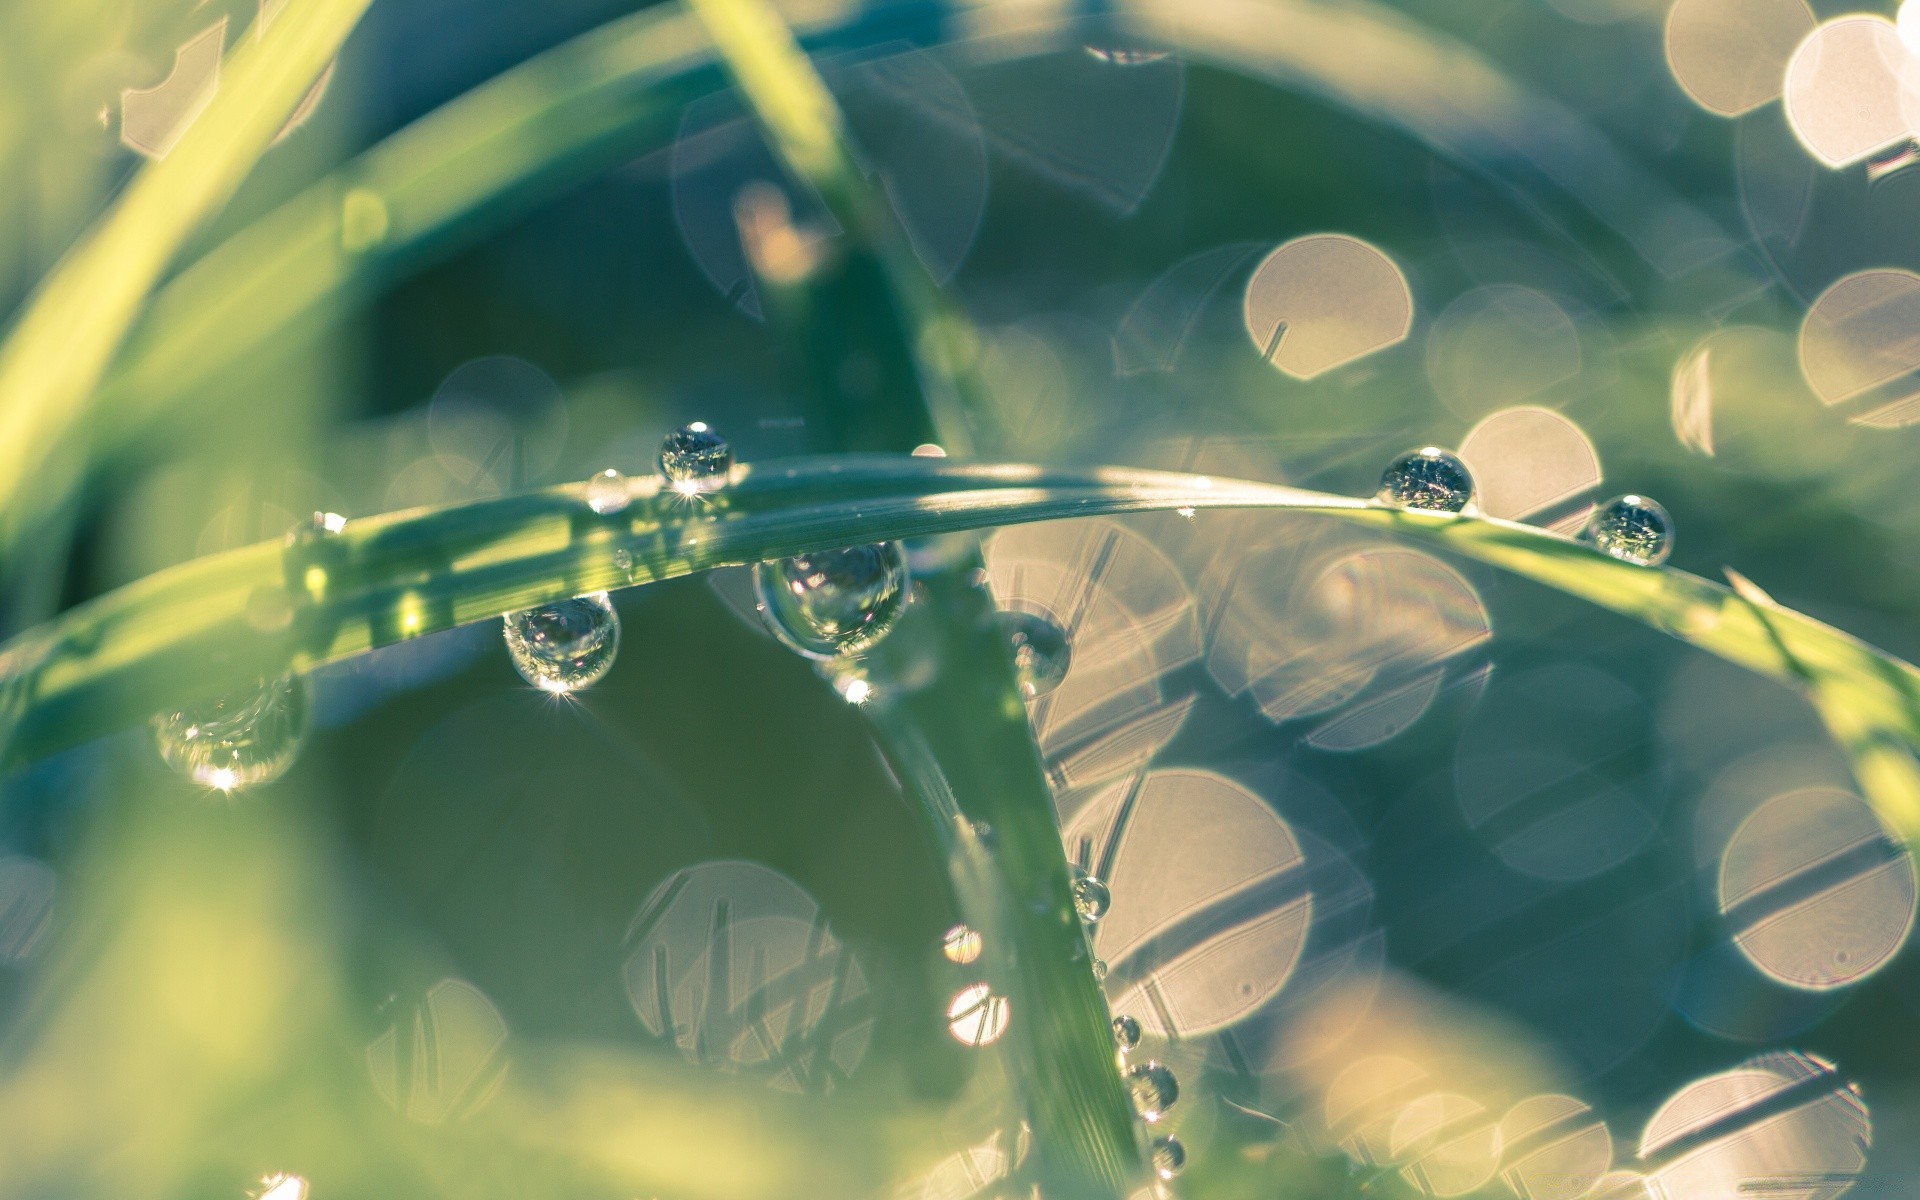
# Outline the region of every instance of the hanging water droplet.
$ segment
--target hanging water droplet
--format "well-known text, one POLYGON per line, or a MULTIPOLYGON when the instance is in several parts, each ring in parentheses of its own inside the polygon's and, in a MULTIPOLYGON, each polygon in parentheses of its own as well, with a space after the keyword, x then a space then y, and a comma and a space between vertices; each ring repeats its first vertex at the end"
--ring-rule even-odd
POLYGON ((1109 968, 1105 960, 1096 958, 1091 962, 1092 972, 1097 982, 1104 982, 1109 972, 1109 968))
POLYGON ((963 965, 970 964, 979 959, 983 946, 981 935, 975 930, 964 924, 957 924, 947 931, 943 938, 943 952, 950 961, 963 965))
POLYGON ((1111 1025, 1116 1044, 1121 1051, 1130 1051, 1139 1044, 1142 1034, 1142 1028, 1138 1020, 1125 1014, 1112 1017, 1111 1025))
POLYGON ((629 506, 632 497, 627 478, 616 469, 608 468, 592 476, 585 485, 585 498, 590 509, 598 515, 611 515, 621 512, 629 506))
POLYGON ((1154 1171, 1162 1181, 1171 1180, 1184 1169, 1187 1156, 1184 1147, 1177 1139, 1170 1136, 1162 1136, 1154 1139, 1151 1146, 1151 1160, 1154 1171))
POLYGON ((688 495, 714 491, 726 485, 733 463, 733 452, 729 442, 703 422, 696 421, 673 431, 663 441, 659 457, 661 474, 675 491, 688 495))
POLYGON ((807 657, 822 660, 865 652, 879 642, 891 629, 906 606, 910 578, 905 556, 899 543, 879 543, 811 553, 755 565, 754 584, 758 608, 771 631, 780 641, 807 657))
POLYGON ((1178 1099, 1179 1091, 1178 1082, 1170 1069, 1156 1061, 1151 1060, 1127 1068, 1123 1073, 1123 1079, 1134 1107, 1142 1119, 1150 1123, 1159 1121, 1178 1099))
POLYGON ((226 792, 276 779, 294 763, 307 726, 308 692, 304 677, 288 675, 227 696, 157 714, 151 722, 160 756, 170 766, 193 781, 226 792))
POLYGON ((977 1047, 991 1044, 1004 1034, 1010 1019, 1010 1004, 1007 998, 993 993, 988 983, 976 983, 962 989, 950 1002, 947 1012, 950 1032, 955 1039, 968 1046, 977 1047))
POLYGON ((1074 906, 1082 921, 1090 925, 1096 923, 1105 916, 1111 904, 1111 891, 1104 882, 1076 867, 1071 889, 1074 906))
POLYGON ((1382 475, 1377 499, 1394 506, 1416 510, 1457 513, 1463 510, 1472 499, 1474 487, 1472 477, 1465 464, 1457 455, 1441 448, 1429 446, 1402 455, 1394 460, 1382 475))
POLYGON ((1672 519, 1662 505, 1647 497, 1627 493, 1597 507, 1585 528, 1584 536, 1603 552, 1615 558, 1641 565, 1653 566, 1663 563, 1671 553, 1674 531, 1672 519))
POLYGON ((609 671, 619 647, 620 620, 606 593, 602 592, 552 603, 508 615, 504 621, 504 636, 513 664, 524 679, 541 689, 558 694, 578 691, 598 681, 609 671))
POLYGON ((1053 691, 1065 677, 1070 666, 1071 648, 1066 632, 1045 616, 1027 611, 1011 610, 998 612, 997 617, 1012 646, 1016 683, 1025 699, 1034 699, 1053 691))

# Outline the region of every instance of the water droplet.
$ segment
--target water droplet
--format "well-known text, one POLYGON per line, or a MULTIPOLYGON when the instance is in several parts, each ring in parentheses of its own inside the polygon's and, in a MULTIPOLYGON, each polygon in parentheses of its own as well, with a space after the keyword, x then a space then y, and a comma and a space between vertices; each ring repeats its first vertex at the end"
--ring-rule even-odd
POLYGON ((963 1044, 974 1047, 985 1046, 997 1040, 1004 1034, 1010 1019, 1010 1004, 1007 998, 993 993, 988 983, 977 983, 968 986, 955 995, 948 1008, 947 1014, 951 1035, 963 1044))
POLYGON ((226 792, 276 779, 294 763, 307 726, 308 694, 304 678, 291 674, 224 697, 156 714, 151 722, 160 756, 172 768, 196 782, 226 792))
POLYGON ((1105 916, 1111 904, 1111 893, 1109 887, 1101 880, 1076 868, 1072 889, 1074 906, 1082 921, 1088 924, 1096 923, 1105 916))
POLYGON ((943 952, 950 961, 962 965, 971 964, 979 958, 983 945, 981 935, 975 930, 964 924, 957 924, 947 931, 943 938, 943 952))
POLYGON ((619 513, 628 507, 632 499, 627 478, 616 469, 608 468, 592 476, 586 483, 585 494, 588 505, 597 515, 610 515, 619 513))
POLYGON ((1441 448, 1429 446, 1402 455, 1394 460, 1382 475, 1378 499, 1387 504, 1415 510, 1459 513, 1472 499, 1474 487, 1472 477, 1465 464, 1457 455, 1441 448))
POLYGON ((1135 1109, 1142 1119, 1150 1123, 1159 1121, 1178 1099, 1179 1091, 1178 1082, 1170 1069, 1156 1061, 1149 1061, 1126 1068, 1123 1078, 1135 1109))
POLYGON ((1154 1171, 1163 1181, 1172 1179, 1184 1169, 1187 1155, 1183 1145, 1170 1135, 1154 1138, 1151 1147, 1151 1160, 1154 1171))
POLYGON ((660 472, 676 492, 688 495, 710 492, 725 486, 733 464, 733 452, 729 442, 703 422, 696 421, 673 431, 663 441, 659 457, 660 472))
POLYGON ((890 631, 907 604, 909 570, 899 543, 880 543, 812 553, 755 565, 754 584, 759 609, 770 630, 787 646, 808 657, 822 660, 865 652, 874 646, 890 631))
POLYGON ((1104 982, 1109 972, 1109 968, 1105 960, 1096 958, 1091 962, 1092 972, 1097 982, 1104 982))
POLYGON ((1047 616, 1025 611, 1001 611, 997 617, 1011 644, 1017 685, 1024 698, 1033 699, 1053 691, 1067 675, 1071 659, 1071 647, 1066 633, 1047 616))
POLYGON ((1596 509, 1584 531, 1584 536, 1603 552, 1615 558, 1641 565, 1654 566, 1664 562, 1671 552, 1674 530, 1672 519, 1660 504, 1644 496, 1628 494, 1610 500, 1596 509))
POLYGON ((309 520, 297 522, 288 532, 286 541, 289 546, 298 546, 339 534, 345 529, 347 522, 345 517, 336 513, 315 511, 309 520))
POLYGON ((630 551, 623 548, 615 551, 612 556, 613 565, 627 576, 630 581, 633 577, 635 561, 630 551))
POLYGON ((555 694, 577 691, 596 682, 609 671, 618 649, 620 634, 619 618, 606 593, 602 592, 543 605, 508 615, 504 621, 504 637, 515 668, 529 683, 555 694))
POLYGON ((1112 1017, 1111 1025, 1116 1044, 1121 1051, 1130 1051, 1139 1044, 1142 1034, 1142 1028, 1138 1020, 1125 1014, 1112 1017))

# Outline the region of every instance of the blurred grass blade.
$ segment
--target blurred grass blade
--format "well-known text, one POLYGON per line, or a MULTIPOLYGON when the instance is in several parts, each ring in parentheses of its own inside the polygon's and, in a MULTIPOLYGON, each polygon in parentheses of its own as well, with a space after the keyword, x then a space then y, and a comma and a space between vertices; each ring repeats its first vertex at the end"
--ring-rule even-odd
POLYGON ((1873 749, 1860 781, 1901 838, 1920 841, 1920 817, 1896 796, 1879 793, 1890 747, 1905 756, 1920 746, 1920 671, 1810 617, 1776 606, 1763 619, 1729 587, 1676 570, 1636 567, 1539 528, 1496 520, 1388 510, 1360 501, 1267 484, 1141 470, 1072 470, 879 456, 802 460, 743 468, 736 483, 704 505, 659 489, 658 479, 634 481, 634 503, 618 515, 595 515, 578 484, 464 506, 371 517, 309 547, 264 543, 182 565, 119 589, 11 640, 0 652, 0 717, 16 726, 11 758, 32 757, 134 721, 170 702, 205 696, 264 675, 313 667, 383 645, 568 596, 822 548, 1068 517, 1191 508, 1282 509, 1324 514, 1434 544, 1629 616, 1762 675, 1818 690, 1824 712, 1839 713, 1850 744, 1873 749))
POLYGON ((90 396, 159 277, 190 233, 227 200, 339 49, 370 0, 291 0, 263 36, 247 37, 223 69, 220 91, 168 156, 145 167, 92 232, 61 262, 34 295, 0 350, 0 537, 0 550, 16 541, 32 508, 21 503, 25 495, 65 496, 84 467, 84 453, 78 446, 90 396))

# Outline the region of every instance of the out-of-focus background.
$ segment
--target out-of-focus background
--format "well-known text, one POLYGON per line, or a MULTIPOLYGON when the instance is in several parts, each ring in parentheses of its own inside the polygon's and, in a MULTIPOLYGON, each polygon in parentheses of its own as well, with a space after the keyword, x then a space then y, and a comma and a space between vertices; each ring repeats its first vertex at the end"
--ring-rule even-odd
MULTIPOLYGON (((922 261, 977 326, 967 345, 995 406, 983 458, 1196 469, 1366 495, 1393 454, 1423 443, 1459 449, 1490 513, 1570 530, 1611 494, 1656 496, 1679 529, 1673 564, 1716 579, 1730 565, 1775 596, 1911 660, 1920 656, 1920 383, 1920 14, 1792 0, 1126 0, 788 8, 922 261)), ((1071 635, 1067 680, 1032 707, 1072 854, 1099 850, 1115 907, 1093 934, 1112 1003, 1182 1077, 1180 1196, 1885 1197, 1920 1195, 1920 995, 1913 859, 1868 810, 1810 708, 1790 692, 1580 603, 1412 545, 1282 515, 1204 513, 1011 529, 986 546, 995 596, 1071 635), (1122 845, 1101 843, 1125 797, 1139 806, 1122 845), (1234 853, 1251 846, 1267 865, 1251 892, 1234 853)), ((559 702, 520 681, 490 621, 320 670, 300 762, 282 781, 225 798, 172 775, 141 728, 20 768, 0 789, 0 1196, 680 1197, 997 1195, 1026 1152, 993 1045, 998 1016, 959 1003, 975 979, 940 948, 955 915, 942 866, 854 708, 758 627, 744 578, 729 571, 616 594, 624 649, 602 684, 559 702)), ((831 448, 755 293, 735 219, 743 189, 779 186, 803 240, 838 236, 819 199, 784 176, 689 17, 592 0, 505 4, 378 0, 232 203, 200 234, 104 382, 89 472, 5 566, 6 632, 167 565, 280 534, 316 509, 360 516, 622 471, 647 474, 665 431, 704 419, 748 462, 831 448), (475 103, 408 143, 407 126, 530 59, 486 103, 537 105, 606 85, 608 130, 564 120, 455 152, 492 110, 475 103)), ((220 62, 286 0, 73 0, 0 6, 0 299, 11 311, 147 162, 166 155, 219 88, 220 62)), ((853 352, 833 386, 859 397, 879 372, 853 352)))

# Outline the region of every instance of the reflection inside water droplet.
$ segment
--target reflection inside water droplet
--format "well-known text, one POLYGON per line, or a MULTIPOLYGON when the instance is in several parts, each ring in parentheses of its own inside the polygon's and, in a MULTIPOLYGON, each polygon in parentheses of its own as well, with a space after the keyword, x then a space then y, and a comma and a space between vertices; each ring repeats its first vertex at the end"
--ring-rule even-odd
POLYGON ((195 782, 226 792, 276 779, 295 762, 307 726, 308 692, 304 678, 291 675, 259 684, 252 689, 157 714, 151 721, 160 755, 168 765, 195 782))
POLYGON ((1112 1017, 1111 1025, 1116 1043, 1121 1052, 1131 1050, 1139 1044, 1142 1034, 1141 1024, 1134 1018, 1125 1014, 1112 1017))
POLYGON ((592 476, 586 483, 585 492, 588 505, 596 514, 611 515, 622 511, 630 504, 631 496, 627 478, 616 469, 608 468, 592 476))
POLYGON ((1178 1082, 1170 1069, 1157 1061, 1152 1060, 1127 1068, 1123 1073, 1123 1079, 1135 1110, 1142 1119, 1149 1123, 1158 1122, 1176 1102, 1179 1095, 1178 1082))
POLYGON ((904 552, 898 543, 879 543, 811 553, 757 564, 753 570, 756 599, 764 621, 777 638, 802 655, 820 660, 866 652, 888 634, 906 606, 910 576, 904 552))
POLYGON ((527 682, 556 695, 578 691, 600 680, 610 669, 619 647, 620 620, 607 594, 602 592, 549 604, 511 614, 504 619, 503 633, 514 667, 527 682))
POLYGON ((1628 493, 1607 502, 1596 509, 1583 535, 1603 552, 1615 558, 1641 565, 1654 566, 1665 562, 1671 551, 1673 539, 1673 522, 1662 505, 1646 497, 1628 493))
POLYGON ((1171 1180, 1185 1169, 1187 1156, 1184 1145, 1171 1135, 1154 1138, 1151 1147, 1151 1160, 1155 1173, 1163 1180, 1171 1180))
POLYGON ((1096 923, 1105 916, 1111 905, 1111 892, 1108 886, 1098 878, 1077 869, 1072 885, 1072 896, 1075 909, 1082 921, 1090 925, 1096 923))
POLYGON ((1402 455, 1391 463, 1382 476, 1378 496, 1381 501, 1399 507, 1418 510, 1457 513, 1464 510, 1473 497, 1473 479, 1464 462, 1456 455, 1444 449, 1429 446, 1402 455))
POLYGON ((696 421, 673 431, 663 441, 659 455, 660 472, 676 492, 692 495, 717 490, 726 483, 733 464, 733 451, 727 440, 703 422, 696 421))
POLYGON ((1071 647, 1066 633, 1047 616, 1027 611, 1001 611, 998 618, 1012 646, 1016 683, 1025 698, 1031 700, 1052 692, 1066 676, 1071 662, 1071 647))

